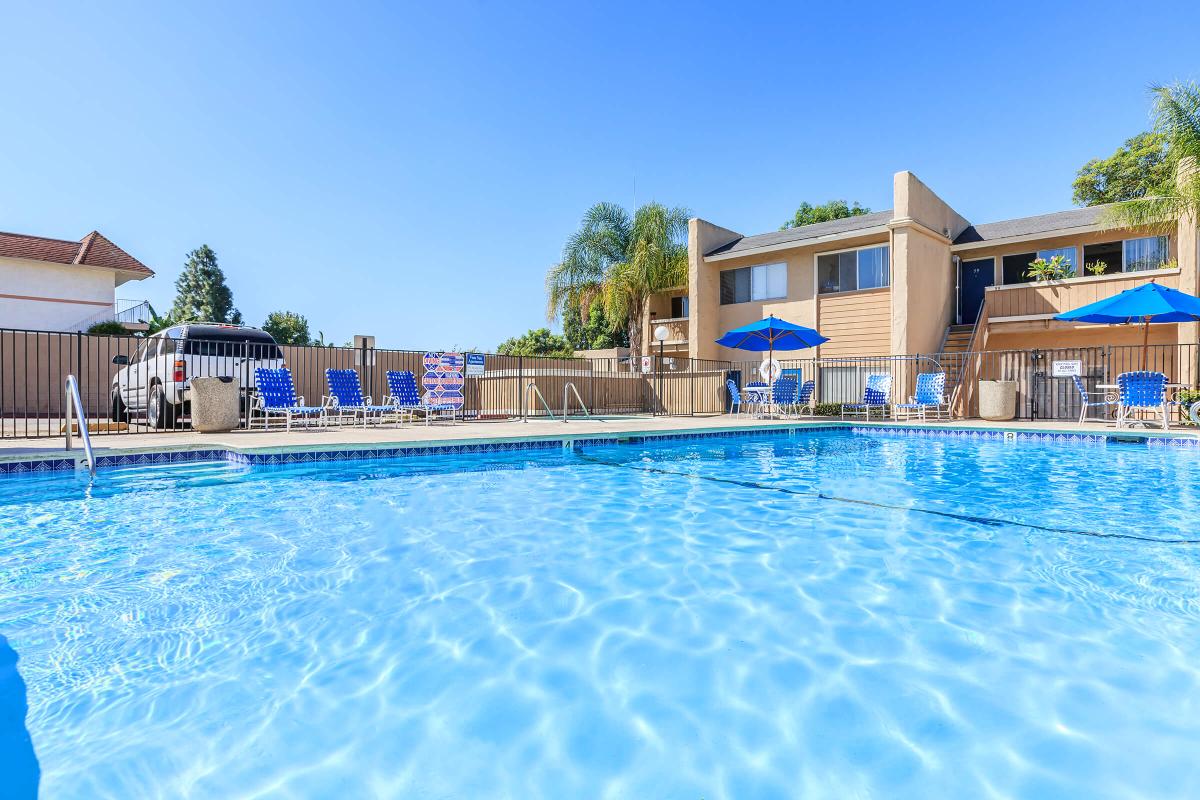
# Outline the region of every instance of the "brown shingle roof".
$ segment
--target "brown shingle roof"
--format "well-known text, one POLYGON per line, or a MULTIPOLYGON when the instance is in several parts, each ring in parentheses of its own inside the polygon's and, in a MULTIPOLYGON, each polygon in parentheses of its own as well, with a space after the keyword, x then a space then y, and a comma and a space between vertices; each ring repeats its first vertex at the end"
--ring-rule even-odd
POLYGON ((79 241, 62 240, 19 234, 0 232, 0 257, 18 258, 70 265, 81 265, 132 272, 149 278, 154 272, 97 232, 93 231, 79 241))

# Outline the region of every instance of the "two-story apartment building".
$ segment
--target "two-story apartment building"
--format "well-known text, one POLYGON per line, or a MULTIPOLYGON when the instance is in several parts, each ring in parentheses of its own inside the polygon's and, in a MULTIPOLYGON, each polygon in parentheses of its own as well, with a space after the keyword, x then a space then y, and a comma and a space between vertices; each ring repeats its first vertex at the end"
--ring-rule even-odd
MULTIPOLYGON (((697 218, 689 221, 689 285, 654 297, 649 306, 643 342, 652 343, 651 330, 664 324, 669 330, 665 354, 704 359, 745 360, 746 354, 721 348, 714 342, 726 330, 771 315, 818 329, 831 340, 806 356, 831 357, 941 353, 953 347, 983 350, 1141 344, 1142 331, 1130 327, 1071 324, 1051 320, 1054 315, 1151 280, 1198 294, 1197 221, 1181 219, 1166 233, 1143 230, 1107 230, 1102 224, 1103 206, 974 225, 908 171, 894 175, 892 210, 769 233, 747 236, 697 218), (1076 277, 1034 284, 1024 275, 1031 260, 1063 255, 1076 277)), ((1196 323, 1152 326, 1151 343, 1196 342, 1196 323)))
POLYGON ((84 330, 93 323, 112 320, 127 322, 127 327, 136 328, 136 308, 146 303, 122 303, 116 299, 116 289, 123 284, 152 277, 154 272, 96 231, 80 239, 74 241, 0 232, 0 328, 58 331, 84 330))

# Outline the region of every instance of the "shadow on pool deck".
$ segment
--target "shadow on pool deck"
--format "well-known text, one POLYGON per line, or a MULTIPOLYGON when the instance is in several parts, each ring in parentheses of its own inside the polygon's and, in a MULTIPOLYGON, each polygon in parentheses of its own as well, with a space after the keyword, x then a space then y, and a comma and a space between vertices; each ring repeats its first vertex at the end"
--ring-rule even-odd
POLYGON ((0 634, 0 773, 4 797, 13 800, 28 800, 37 797, 40 778, 40 768, 25 721, 28 708, 26 686, 17 668, 18 655, 4 636, 0 634))

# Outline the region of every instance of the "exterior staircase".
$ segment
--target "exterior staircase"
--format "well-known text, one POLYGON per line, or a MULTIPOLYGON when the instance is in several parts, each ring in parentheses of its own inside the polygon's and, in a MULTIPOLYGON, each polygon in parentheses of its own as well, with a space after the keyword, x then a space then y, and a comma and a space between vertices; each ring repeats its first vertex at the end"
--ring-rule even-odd
POLYGON ((946 380, 947 387, 957 387, 960 381, 963 362, 962 354, 968 352, 974 331, 974 325, 969 324, 961 325, 950 325, 947 329, 937 358, 947 373, 946 380))

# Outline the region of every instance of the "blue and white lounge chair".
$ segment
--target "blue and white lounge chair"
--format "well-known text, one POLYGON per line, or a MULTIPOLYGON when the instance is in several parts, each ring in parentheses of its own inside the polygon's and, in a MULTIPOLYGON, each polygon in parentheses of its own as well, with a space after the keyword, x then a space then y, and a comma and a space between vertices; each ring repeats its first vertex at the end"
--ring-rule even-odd
POLYGON ((1103 419, 1106 418, 1110 408, 1117 405, 1116 401, 1107 399, 1107 392, 1101 391, 1089 391, 1079 375, 1072 376, 1075 387, 1081 398, 1081 412, 1077 423, 1082 424, 1086 421, 1090 408, 1103 408, 1103 419), (1096 397, 1103 398, 1099 400, 1092 399, 1096 397))
POLYGON ((386 415, 392 414, 402 419, 403 411, 392 405, 376 405, 370 396, 363 396, 359 375, 354 369, 326 369, 326 377, 329 393, 322 401, 326 408, 327 417, 349 417, 352 422, 361 416, 364 428, 370 419, 382 420, 386 415))
POLYGON ((256 390, 255 401, 259 412, 263 415, 265 429, 269 429, 269 423, 272 416, 284 416, 286 421, 286 428, 289 432, 293 417, 301 419, 307 425, 315 419, 319 425, 324 426, 326 419, 325 407, 306 405, 304 397, 296 395, 291 372, 287 367, 281 368, 257 368, 255 372, 256 390))
POLYGON ((892 381, 892 376, 888 374, 869 374, 867 380, 862 402, 850 404, 842 404, 841 415, 844 420, 848 411, 855 415, 863 413, 869 422, 872 409, 878 409, 882 418, 886 417, 892 381))
POLYGON ((425 402, 418 391, 414 373, 410 371, 388 371, 386 374, 390 395, 385 402, 399 410, 411 413, 422 412, 427 425, 437 416, 448 416, 452 424, 457 407, 449 404, 430 404, 425 402))
POLYGON ((1133 413, 1142 410, 1156 410, 1160 412, 1164 431, 1168 429, 1168 406, 1166 386, 1167 379, 1164 373, 1149 371, 1133 371, 1119 374, 1117 379, 1118 389, 1117 428, 1124 427, 1133 423, 1133 413))
POLYGON ((735 382, 731 379, 727 379, 726 384, 727 390, 729 394, 731 403, 731 413, 739 417, 742 409, 742 401, 741 394, 735 382))
POLYGON ((950 419, 950 405, 945 395, 946 374, 942 372, 936 373, 919 373, 914 393, 907 402, 893 405, 897 418, 910 419, 915 415, 919 420, 933 419, 950 419))

